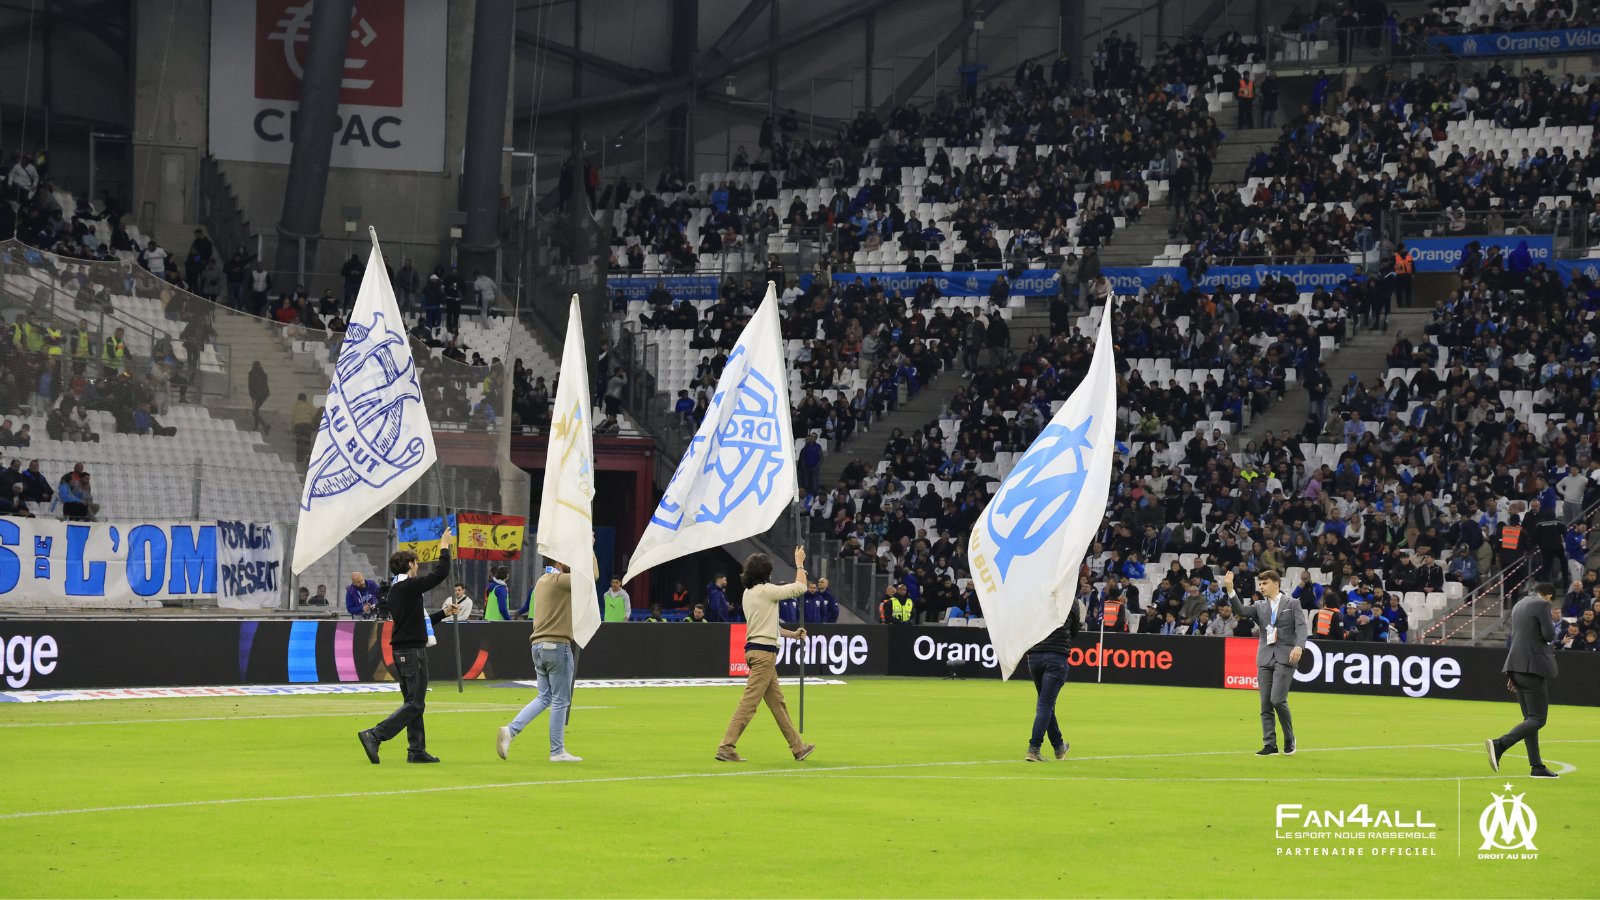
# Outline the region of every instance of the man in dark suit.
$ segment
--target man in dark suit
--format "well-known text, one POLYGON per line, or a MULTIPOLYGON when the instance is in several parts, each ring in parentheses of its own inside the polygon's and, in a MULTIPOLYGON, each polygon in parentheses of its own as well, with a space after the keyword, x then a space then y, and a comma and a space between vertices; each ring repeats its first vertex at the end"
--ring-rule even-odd
POLYGON ((1281 591, 1281 578, 1275 570, 1265 569, 1256 578, 1260 598, 1246 605, 1235 592, 1233 572, 1228 572, 1222 578, 1228 601, 1235 615, 1243 619, 1253 619, 1259 626, 1258 663, 1258 684, 1264 744, 1255 755, 1266 756, 1279 753, 1274 726, 1274 714, 1283 731, 1283 753, 1293 755, 1297 748, 1287 698, 1308 634, 1304 613, 1299 603, 1281 591))
POLYGON ((1556 589, 1548 582, 1536 586, 1534 593, 1518 602, 1511 611, 1512 634, 1503 671, 1507 676, 1507 689, 1517 695, 1524 720, 1503 736, 1485 740, 1491 766, 1498 773, 1502 755, 1519 742, 1525 742, 1531 770, 1530 776, 1536 778, 1557 778, 1556 774, 1543 765, 1538 743, 1538 733, 1546 723, 1549 703, 1547 680, 1557 676, 1557 665, 1551 645, 1555 637, 1551 608, 1556 589))
POLYGON ((390 557, 389 566, 393 581, 386 597, 393 622, 391 642, 394 662, 404 702, 395 712, 372 728, 358 733, 358 737, 371 763, 379 764, 379 745, 406 730, 408 738, 408 763, 436 763, 440 760, 427 752, 423 718, 428 687, 427 647, 434 642, 432 627, 445 617, 455 615, 457 609, 453 602, 447 600, 441 612, 429 615, 424 606, 425 594, 445 581, 450 572, 450 535, 447 530, 440 538, 439 561, 428 574, 419 576, 416 553, 401 550, 390 557))

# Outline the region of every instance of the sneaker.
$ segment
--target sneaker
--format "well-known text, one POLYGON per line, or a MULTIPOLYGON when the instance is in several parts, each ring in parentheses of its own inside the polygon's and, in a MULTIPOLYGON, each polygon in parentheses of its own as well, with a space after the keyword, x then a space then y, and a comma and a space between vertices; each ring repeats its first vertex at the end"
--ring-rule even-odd
POLYGON ((1558 775, 1541 764, 1540 766, 1531 768, 1530 777, 1544 779, 1554 779, 1559 777, 1558 775))
POLYGON ((1295 741, 1291 741, 1286 743, 1283 751, 1284 755, 1294 755, 1297 749, 1297 745, 1295 741))
POLYGON ((794 758, 798 761, 804 761, 813 753, 816 748, 816 744, 805 744, 799 751, 794 753, 794 758))
POLYGON ((1040 762, 1044 761, 1040 754, 1039 750, 1034 748, 1029 748, 1024 758, 1024 762, 1040 762))
POLYGON ((549 758, 550 762, 581 762, 583 759, 564 750, 559 753, 551 754, 549 758))
POLYGON ((496 749, 498 756, 503 760, 508 759, 508 753, 513 737, 508 726, 501 726, 498 730, 497 734, 496 749))
POLYGON ((1070 743, 1065 743, 1055 750, 1055 757, 1057 760, 1061 760, 1065 758, 1070 748, 1070 743))
POLYGON ((1485 744, 1492 770, 1498 772, 1500 768, 1500 760, 1502 753, 1498 744, 1498 739, 1493 738, 1485 739, 1485 744))
POLYGON ((408 763, 439 763, 441 759, 430 754, 425 751, 408 753, 407 760, 408 763))
POLYGON ((358 732, 358 738, 370 762, 375 765, 380 763, 379 752, 380 742, 375 734, 370 729, 358 732))
POLYGON ((1264 756, 1277 755, 1279 751, 1275 745, 1269 745, 1264 745, 1260 750, 1256 751, 1255 755, 1260 756, 1264 756))
POLYGON ((718 750, 715 756, 715 761, 732 762, 743 762, 748 761, 733 750, 718 750))

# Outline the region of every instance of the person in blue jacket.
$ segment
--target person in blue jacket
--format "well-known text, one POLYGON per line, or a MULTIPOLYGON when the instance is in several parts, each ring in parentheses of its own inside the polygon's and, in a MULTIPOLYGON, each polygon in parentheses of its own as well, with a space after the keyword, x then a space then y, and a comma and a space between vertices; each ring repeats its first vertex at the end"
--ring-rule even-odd
POLYGON ((808 583, 808 588, 799 601, 804 623, 808 625, 821 623, 821 608, 817 582, 813 580, 808 583))
POLYGON ((839 614, 839 603, 834 593, 830 590, 828 579, 824 577, 819 579, 817 585, 817 590, 820 606, 821 617, 820 621, 827 623, 837 623, 839 614))
POLYGON ((730 608, 726 595, 727 576, 718 573, 707 586, 707 604, 708 620, 715 622, 731 622, 730 608))
POLYGON ((371 619, 378 605, 378 587, 376 582, 365 578, 362 572, 352 572, 350 585, 347 586, 345 600, 347 611, 353 618, 364 619, 371 619))

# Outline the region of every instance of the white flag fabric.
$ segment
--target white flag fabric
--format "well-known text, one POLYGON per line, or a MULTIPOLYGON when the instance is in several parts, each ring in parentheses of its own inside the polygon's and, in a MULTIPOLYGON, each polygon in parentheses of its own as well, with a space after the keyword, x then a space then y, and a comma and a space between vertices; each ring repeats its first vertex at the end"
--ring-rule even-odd
POLYGON ((594 493, 593 426, 587 362, 578 295, 573 295, 554 405, 538 524, 538 550, 543 556, 568 565, 572 578, 571 594, 573 637, 580 648, 586 645, 602 623, 595 584, 592 506, 594 493))
POLYGON ((337 363, 313 449, 301 500, 292 569, 298 575, 421 478, 437 460, 431 427, 424 404, 419 375, 374 232, 373 244, 337 363))
POLYGON ((680 463, 631 560, 625 581, 662 562, 766 532, 797 497, 798 485, 785 357, 774 286, 769 283, 765 298, 730 354, 704 419, 680 463))
POLYGON ((1115 450, 1117 390, 1108 303, 1104 310, 1088 374, 1019 460, 980 515, 969 537, 969 557, 982 612, 1005 679, 1010 675, 1027 651, 1065 621, 1075 602, 1078 569, 1103 520, 1115 450))

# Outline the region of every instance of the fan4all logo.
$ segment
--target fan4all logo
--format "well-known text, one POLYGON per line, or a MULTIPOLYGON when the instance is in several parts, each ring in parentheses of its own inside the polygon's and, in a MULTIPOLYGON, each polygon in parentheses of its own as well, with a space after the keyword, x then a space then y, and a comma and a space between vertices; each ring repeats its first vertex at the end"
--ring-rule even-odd
POLYGON ((312 463, 302 507, 309 510, 315 500, 335 497, 358 487, 379 488, 420 463, 425 454, 423 439, 407 427, 407 416, 421 410, 421 394, 413 361, 406 359, 404 336, 386 327, 383 313, 375 313, 368 324, 350 323, 336 367, 336 377, 329 393, 317 445, 319 453, 312 463))
POLYGON ((1277 856, 1409 857, 1438 856, 1439 825, 1421 809, 1389 808, 1362 803, 1340 808, 1321 808, 1298 803, 1276 804, 1274 815, 1277 856))
POLYGON ((1538 820, 1533 810, 1524 801, 1525 794, 1512 794, 1512 784, 1504 784, 1504 794, 1490 792, 1492 799, 1481 813, 1478 824, 1483 840, 1477 857, 1481 860, 1526 860, 1539 858, 1534 840, 1538 827, 1538 820))
POLYGON ((785 466, 781 415, 788 415, 788 409, 778 410, 778 391, 771 379, 750 365, 746 348, 739 346, 726 363, 735 386, 720 392, 712 399, 710 419, 721 420, 717 414, 725 402, 733 406, 721 427, 696 436, 650 521, 672 531, 691 523, 721 523, 753 499, 758 506, 772 497, 785 466), (686 507, 693 507, 694 511, 686 514, 686 507))

